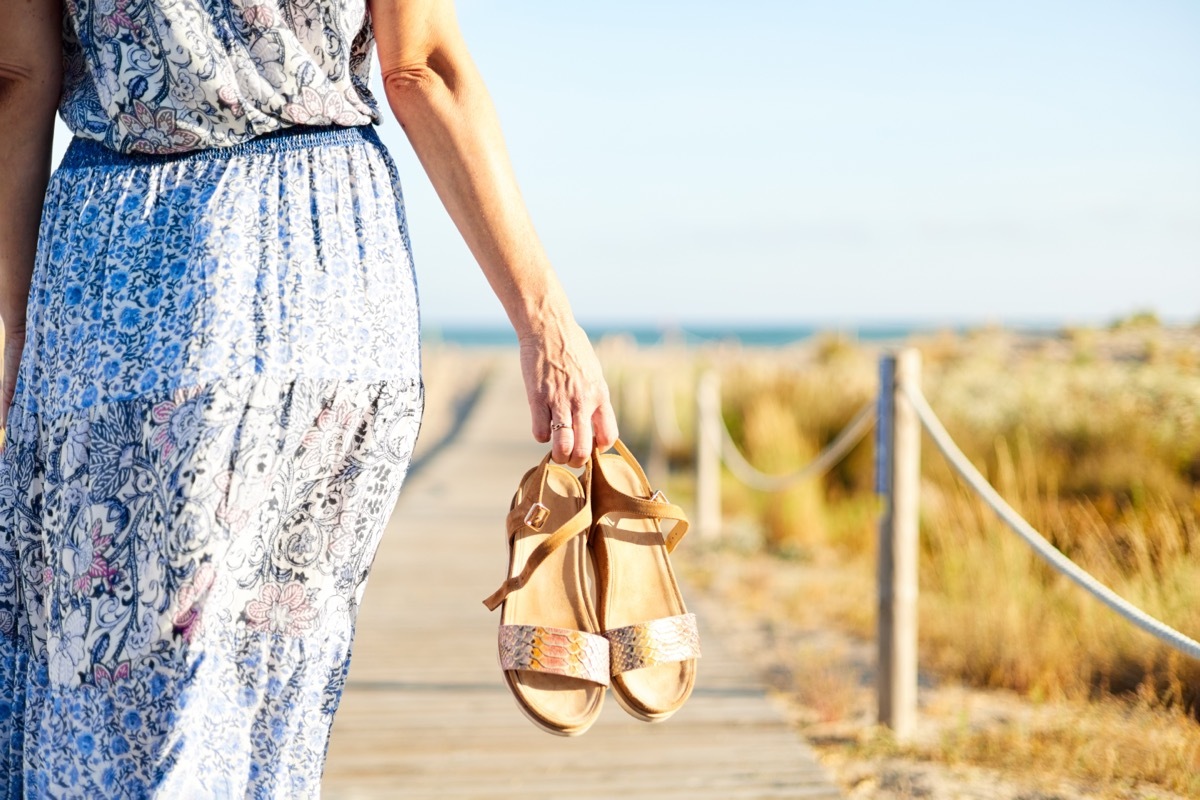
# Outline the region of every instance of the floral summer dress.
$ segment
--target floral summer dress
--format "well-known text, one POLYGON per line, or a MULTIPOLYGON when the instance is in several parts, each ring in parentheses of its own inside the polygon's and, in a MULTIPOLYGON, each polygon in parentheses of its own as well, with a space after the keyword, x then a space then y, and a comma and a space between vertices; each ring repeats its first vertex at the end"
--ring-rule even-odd
POLYGON ((0 798, 316 798, 330 728, 344 682, 357 609, 375 551, 410 460, 422 410, 416 289, 395 164, 370 127, 378 112, 365 84, 373 40, 363 0, 67 0, 63 30, 65 76, 60 113, 76 136, 48 186, 27 313, 27 332, 0 470, 0 798))

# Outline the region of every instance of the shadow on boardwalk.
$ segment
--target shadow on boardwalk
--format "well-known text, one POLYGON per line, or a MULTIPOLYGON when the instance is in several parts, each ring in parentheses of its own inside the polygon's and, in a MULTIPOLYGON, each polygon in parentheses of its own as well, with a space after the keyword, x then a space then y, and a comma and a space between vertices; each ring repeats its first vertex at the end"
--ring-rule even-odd
POLYGON ((527 408, 519 376, 513 363, 495 371, 455 435, 410 478, 376 560, 359 623, 353 664, 332 736, 323 794, 332 800, 364 798, 486 798, 569 797, 575 800, 706 798, 831 798, 839 796, 802 741, 790 731, 749 667, 732 657, 704 623, 703 599, 683 590, 700 617, 704 652, 696 691, 687 706, 666 723, 648 726, 625 715, 610 697, 600 721, 584 736, 565 740, 538 731, 521 715, 502 681, 494 649, 498 614, 489 614, 480 602, 502 580, 507 559, 502 521, 518 479, 545 451, 528 437, 527 408))

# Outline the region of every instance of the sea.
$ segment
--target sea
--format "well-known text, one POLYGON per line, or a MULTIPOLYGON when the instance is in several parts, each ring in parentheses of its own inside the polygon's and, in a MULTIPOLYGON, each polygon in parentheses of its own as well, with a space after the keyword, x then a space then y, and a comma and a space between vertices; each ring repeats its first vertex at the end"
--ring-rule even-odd
MULTIPOLYGON (((986 327, 996 327, 990 324, 869 323, 858 325, 692 325, 666 327, 646 325, 583 325, 593 343, 613 335, 628 338, 643 346, 666 344, 700 345, 719 343, 735 343, 756 347, 784 347, 809 340, 819 336, 833 335, 864 342, 881 343, 904 340, 913 336, 943 332, 964 333, 986 327)), ((516 345, 518 339, 508 326, 426 325, 422 333, 426 343, 444 343, 467 347, 495 347, 516 345)), ((1050 335, 1062 329, 1061 324, 1034 323, 1012 324, 1006 323, 1004 327, 1032 335, 1050 335)))

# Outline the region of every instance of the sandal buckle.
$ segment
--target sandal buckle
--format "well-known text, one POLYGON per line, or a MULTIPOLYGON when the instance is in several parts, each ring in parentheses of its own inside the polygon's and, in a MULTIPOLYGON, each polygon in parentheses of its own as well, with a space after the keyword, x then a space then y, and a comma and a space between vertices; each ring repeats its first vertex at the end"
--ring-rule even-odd
POLYGON ((653 495, 649 498, 651 502, 661 503, 665 504, 669 502, 665 494, 660 490, 656 490, 653 495))
POLYGON ((525 525, 535 530, 540 530, 547 520, 551 512, 548 507, 539 502, 535 502, 529 509, 523 520, 525 525))

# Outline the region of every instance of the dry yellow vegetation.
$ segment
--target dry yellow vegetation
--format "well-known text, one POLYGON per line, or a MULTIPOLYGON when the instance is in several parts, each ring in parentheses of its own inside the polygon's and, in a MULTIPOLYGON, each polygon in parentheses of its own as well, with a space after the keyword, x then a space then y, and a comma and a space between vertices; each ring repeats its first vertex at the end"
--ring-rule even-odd
MULTIPOLYGON (((1006 499, 1063 552, 1125 598, 1185 633, 1200 635, 1200 331, 1165 328, 1150 322, 1103 329, 1076 329, 1038 338, 995 329, 912 340, 923 353, 925 394, 957 442, 1006 499)), ((929 757, 998 766, 1043 754, 1040 767, 1113 784, 1143 780, 1185 795, 1200 795, 1200 663, 1176 655, 1111 612, 1045 565, 958 481, 927 441, 922 456, 920 648, 923 670, 973 686, 1012 689, 1035 701, 1087 702, 1078 716, 1024 730, 967 734, 941 743, 929 757), (1167 748, 1151 746, 1164 736, 1174 743, 1167 748)), ((723 346, 645 350, 610 343, 606 357, 619 393, 624 436, 647 443, 652 432, 652 386, 668 385, 679 424, 667 423, 676 492, 687 493, 693 422, 689 393, 699 369, 716 369, 721 376, 723 420, 747 459, 765 473, 795 470, 828 443, 875 393, 878 349, 831 336, 803 347, 774 351, 723 346)), ((769 554, 777 561, 828 565, 832 574, 853 575, 854 591, 797 589, 772 603, 820 603, 825 617, 863 638, 873 635, 873 604, 860 602, 872 585, 878 501, 873 494, 873 445, 867 440, 826 477, 770 495, 749 490, 726 473, 722 486, 727 548, 769 554)))

